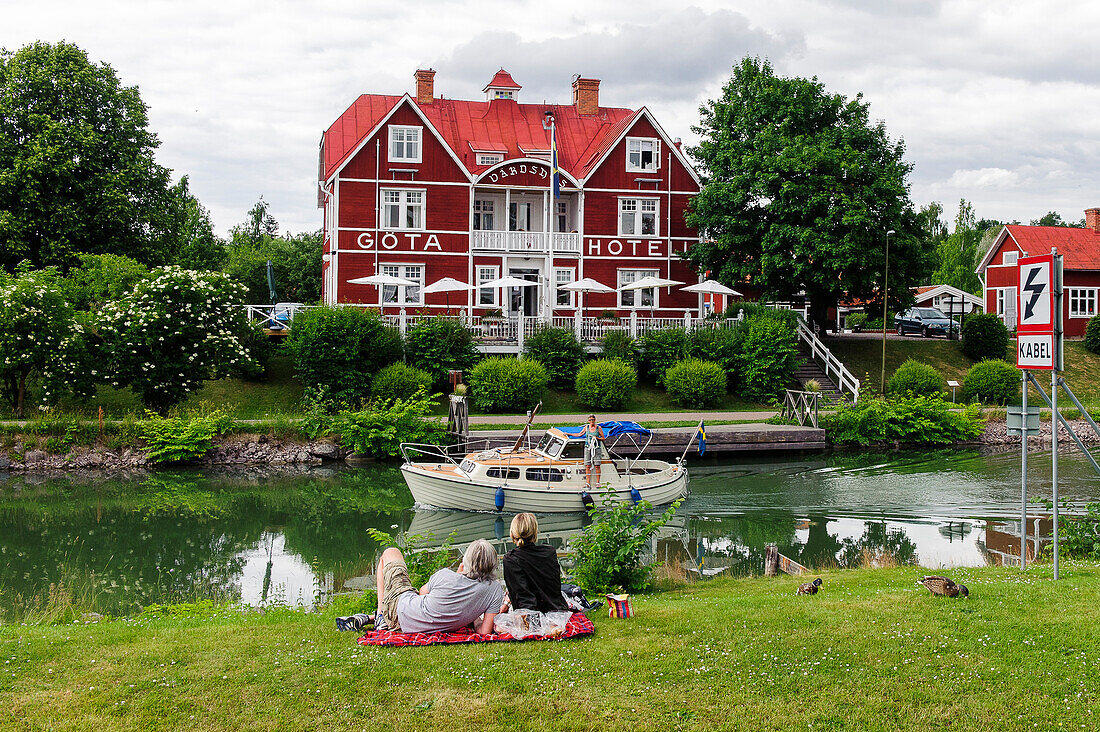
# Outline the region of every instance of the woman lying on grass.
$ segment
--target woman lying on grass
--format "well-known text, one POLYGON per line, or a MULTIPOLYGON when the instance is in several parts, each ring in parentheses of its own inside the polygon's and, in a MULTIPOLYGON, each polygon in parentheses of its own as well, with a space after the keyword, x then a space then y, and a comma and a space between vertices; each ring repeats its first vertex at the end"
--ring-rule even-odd
POLYGON ((376 629, 410 633, 450 632, 471 626, 477 633, 492 633, 494 619, 503 604, 503 591, 496 580, 497 552, 489 542, 479 538, 468 547, 456 572, 446 568, 438 570, 418 592, 411 583, 401 550, 392 547, 385 550, 380 558, 377 574, 378 611, 374 616, 363 614, 336 618, 338 630, 360 630, 372 622, 376 629))

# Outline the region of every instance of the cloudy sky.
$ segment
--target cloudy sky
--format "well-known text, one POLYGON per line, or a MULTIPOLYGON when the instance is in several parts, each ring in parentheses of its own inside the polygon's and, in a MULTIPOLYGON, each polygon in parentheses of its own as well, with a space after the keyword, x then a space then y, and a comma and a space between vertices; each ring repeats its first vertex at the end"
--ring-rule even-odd
POLYGON ((322 131, 362 92, 398 94, 413 90, 415 68, 436 68, 436 93, 455 98, 481 98, 481 89, 498 67, 506 67, 523 87, 523 100, 569 102, 569 80, 574 73, 601 78, 601 102, 610 106, 649 107, 670 134, 691 143, 699 103, 717 96, 733 65, 746 54, 767 56, 781 74, 816 76, 833 92, 863 95, 894 137, 904 138, 913 169, 911 194, 918 205, 940 200, 952 218, 961 197, 974 202, 977 216, 1027 222, 1052 209, 1075 221, 1100 200, 1100 65, 1096 61, 1100 3, 960 0, 771 0, 680 4, 652 0, 564 2, 435 0, 290 2, 282 0, 41 1, 4 5, 0 45, 12 50, 35 40, 69 40, 115 68, 125 85, 138 85, 161 143, 159 160, 178 175, 189 174, 193 191, 210 210, 220 233, 242 220, 248 207, 262 194, 285 230, 296 232, 320 227, 316 198, 317 145, 322 131))

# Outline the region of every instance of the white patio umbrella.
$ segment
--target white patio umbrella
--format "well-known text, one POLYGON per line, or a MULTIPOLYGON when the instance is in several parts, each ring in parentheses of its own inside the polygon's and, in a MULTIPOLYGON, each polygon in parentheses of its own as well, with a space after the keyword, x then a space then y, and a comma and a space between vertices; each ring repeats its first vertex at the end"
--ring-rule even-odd
POLYGON ((351 279, 347 281, 350 284, 360 284, 380 286, 388 285, 397 286, 419 286, 418 282, 406 279, 383 274, 373 275, 351 279))
POLYGON ((520 287, 530 287, 537 286, 539 282, 517 278, 510 275, 505 277, 487 281, 479 284, 477 288, 493 288, 520 287))
POLYGON ((446 307, 450 309, 449 298, 449 293, 453 291, 469 291, 476 288, 464 282, 449 277, 445 277, 426 286, 423 291, 426 294, 431 294, 441 292, 447 293, 447 302, 446 307))
POLYGON ((646 276, 636 281, 620 287, 619 291, 668 287, 685 284, 681 281, 651 276, 646 276))
POLYGON ((699 293, 699 303, 700 317, 703 317, 703 295, 705 294, 729 296, 734 295, 738 296, 742 294, 737 291, 722 284, 714 280, 707 279, 696 284, 687 286, 680 288, 682 291, 699 293))
MULTIPOLYGON (((567 283, 558 288, 582 293, 581 297, 583 298, 583 293, 588 292, 599 292, 606 293, 615 292, 615 289, 602 283, 590 278, 583 278, 583 279, 567 283)), ((581 313, 583 314, 583 301, 580 308, 581 313)))

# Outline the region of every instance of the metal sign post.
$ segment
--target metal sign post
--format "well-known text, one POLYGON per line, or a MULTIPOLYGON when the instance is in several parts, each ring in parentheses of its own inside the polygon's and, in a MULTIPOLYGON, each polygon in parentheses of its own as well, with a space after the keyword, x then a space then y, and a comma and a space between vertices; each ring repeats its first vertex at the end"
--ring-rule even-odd
POLYGON ((1059 496, 1058 463, 1059 457, 1058 434, 1060 425, 1057 388, 1059 373, 1063 368, 1062 295, 1062 256, 1058 254, 1056 249, 1052 249, 1052 276, 1053 310, 1054 367, 1051 371, 1052 433, 1052 491, 1053 513, 1053 579, 1059 580, 1059 496))
MULTIPOLYGON (((1027 506, 1028 433, 1026 420, 1021 429, 1022 450, 1021 463, 1021 504, 1022 508, 1021 519, 1021 533, 1020 566, 1021 570, 1026 569, 1027 506)), ((1028 370, 1023 370, 1022 375, 1022 410, 1025 421, 1028 413, 1028 370)))

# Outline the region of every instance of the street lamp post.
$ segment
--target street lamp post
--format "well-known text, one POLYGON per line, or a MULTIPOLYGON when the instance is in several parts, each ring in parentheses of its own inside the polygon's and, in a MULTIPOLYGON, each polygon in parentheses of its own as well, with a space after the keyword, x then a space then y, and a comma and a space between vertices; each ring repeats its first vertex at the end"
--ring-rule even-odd
POLYGON ((885 396, 885 364, 887 323, 888 281, 889 247, 890 236, 896 234, 895 230, 888 230, 886 236, 884 281, 883 286, 883 296, 884 300, 883 304, 882 337, 882 358, 880 391, 885 396))

